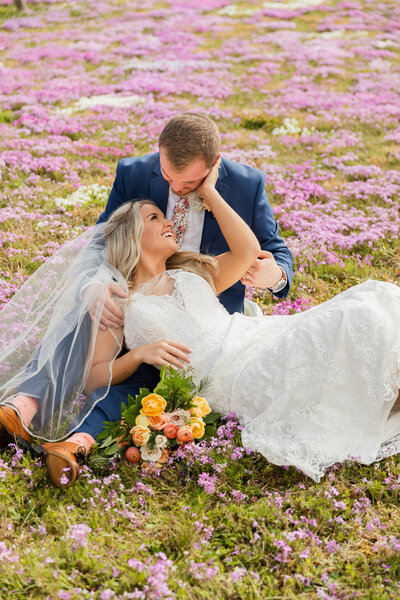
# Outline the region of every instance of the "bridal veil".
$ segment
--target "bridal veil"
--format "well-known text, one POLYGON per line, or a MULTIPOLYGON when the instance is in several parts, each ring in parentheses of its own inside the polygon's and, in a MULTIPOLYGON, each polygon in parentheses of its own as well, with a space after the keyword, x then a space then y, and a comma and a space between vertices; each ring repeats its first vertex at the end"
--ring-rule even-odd
MULTIPOLYGON (((49 441, 57 441, 78 427, 95 405, 107 395, 111 380, 111 365, 116 356, 111 361, 109 371, 110 375, 108 383, 92 402, 90 394, 85 394, 85 386, 91 365, 96 338, 109 284, 114 281, 127 292, 127 285, 120 273, 108 264, 104 244, 104 222, 91 228, 75 239, 67 243, 51 257, 29 278, 15 295, 0 311, 0 403, 7 404, 19 391, 38 399, 39 409, 29 428, 30 434, 49 441), (95 318, 91 319, 88 309, 97 301, 95 318)), ((117 354, 121 348, 119 343, 117 354)))

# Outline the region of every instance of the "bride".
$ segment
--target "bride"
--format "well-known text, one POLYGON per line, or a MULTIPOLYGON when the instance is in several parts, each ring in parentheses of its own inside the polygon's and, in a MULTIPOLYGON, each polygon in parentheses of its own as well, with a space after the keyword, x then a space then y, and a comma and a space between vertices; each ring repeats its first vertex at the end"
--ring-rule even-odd
MULTIPOLYGON (((295 466, 318 482, 328 465, 354 457, 366 464, 400 451, 400 412, 396 411, 400 384, 400 287, 385 282, 367 281, 306 312, 290 316, 248 317, 238 313, 230 315, 219 302, 218 295, 240 279, 259 254, 260 246, 251 230, 221 197, 214 187, 219 173, 217 163, 199 189, 206 206, 214 215, 230 248, 229 252, 213 257, 190 252, 179 252, 172 224, 150 200, 126 202, 112 214, 106 224, 95 227, 88 247, 72 261, 67 270, 67 283, 58 283, 55 303, 45 324, 44 357, 39 357, 39 362, 49 361, 50 389, 57 388, 47 399, 11 394, 29 375, 26 357, 13 367, 13 356, 21 354, 20 341, 5 344, 0 358, 1 392, 7 419, 0 411, 0 437, 15 434, 26 439, 28 431, 53 442, 44 444, 50 477, 55 485, 74 483, 80 467, 57 453, 57 440, 66 426, 71 433, 82 421, 78 415, 83 407, 87 413, 107 392, 109 386, 123 381, 145 363, 160 367, 164 364, 180 369, 191 365, 195 381, 208 375, 212 382, 206 397, 213 409, 225 414, 235 411, 243 427, 242 440, 245 447, 259 452, 274 464, 295 466), (99 318, 106 288, 112 280, 125 287, 128 295, 124 305, 125 325, 117 329, 100 330, 98 318, 93 320, 89 350, 85 365, 77 367, 77 385, 67 398, 62 397, 62 374, 57 373, 57 344, 86 319, 95 298, 99 318), (80 293, 89 248, 100 234, 106 239, 106 251, 98 260, 96 275, 83 299, 80 293), (93 392, 103 390, 93 401, 93 392), (63 325, 69 317, 70 327, 63 325)), ((71 453, 82 458, 92 445, 78 433, 69 438, 71 453)), ((26 347, 34 330, 29 324, 21 337, 26 347)), ((42 331, 37 317, 34 326, 42 331)))

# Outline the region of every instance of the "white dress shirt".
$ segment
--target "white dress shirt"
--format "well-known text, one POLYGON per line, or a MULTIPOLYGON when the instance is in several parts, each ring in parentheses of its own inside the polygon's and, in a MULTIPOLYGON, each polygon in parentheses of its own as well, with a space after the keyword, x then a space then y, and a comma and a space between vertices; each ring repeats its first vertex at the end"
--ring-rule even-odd
MULTIPOLYGON (((193 251, 200 252, 200 247, 204 222, 205 209, 201 205, 197 191, 196 190, 188 193, 189 207, 187 229, 186 229, 180 249, 182 251, 193 251)), ((174 193, 170 186, 166 213, 167 219, 172 220, 173 211, 179 196, 174 193)))
MULTIPOLYGON (((205 210, 201 203, 197 189, 188 194, 189 205, 188 220, 187 228, 185 232, 180 250, 183 251, 193 251, 200 252, 200 247, 204 222, 205 210)), ((167 219, 172 220, 173 211, 179 196, 174 193, 169 186, 169 192, 166 213, 167 219)), ((282 271, 282 275, 283 279, 276 284, 273 288, 268 288, 273 293, 277 293, 286 286, 287 276, 283 267, 280 267, 282 271)), ((252 311, 248 312, 251 304, 257 306, 255 303, 251 302, 246 299, 245 306, 245 314, 255 315, 262 314, 261 311, 254 313, 252 311)))

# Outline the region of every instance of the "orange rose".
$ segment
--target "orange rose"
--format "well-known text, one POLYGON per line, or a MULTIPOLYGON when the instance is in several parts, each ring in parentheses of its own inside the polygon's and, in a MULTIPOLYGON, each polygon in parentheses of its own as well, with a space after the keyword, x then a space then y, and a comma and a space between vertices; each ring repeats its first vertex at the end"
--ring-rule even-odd
POLYGON ((148 417, 152 417, 157 416, 162 414, 167 405, 165 400, 162 396, 153 393, 148 395, 142 399, 142 408, 141 413, 148 417))
POLYGON ((129 431, 132 436, 133 441, 136 446, 141 446, 147 443, 150 437, 150 431, 148 428, 140 426, 135 426, 129 431))
POLYGON ((193 433, 191 427, 185 425, 185 426, 179 428, 178 432, 177 433, 177 441, 183 443, 188 442, 193 440, 193 433))
POLYGON ((164 413, 160 414, 162 415, 158 415, 149 417, 149 427, 154 430, 159 431, 163 429, 170 421, 169 417, 164 413))

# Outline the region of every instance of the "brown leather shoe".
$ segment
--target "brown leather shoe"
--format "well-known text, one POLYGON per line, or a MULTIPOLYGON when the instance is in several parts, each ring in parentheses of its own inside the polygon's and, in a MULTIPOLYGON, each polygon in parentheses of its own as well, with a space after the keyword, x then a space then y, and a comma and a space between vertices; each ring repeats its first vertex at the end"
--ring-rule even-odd
POLYGON ((11 443, 15 443, 26 447, 26 442, 31 443, 31 437, 24 428, 16 411, 11 406, 3 405, 0 408, 0 448, 4 448, 11 443))
POLYGON ((66 442, 45 443, 42 446, 46 453, 45 460, 48 476, 55 487, 69 487, 78 479, 80 471, 80 467, 83 463, 85 458, 86 452, 84 446, 79 446, 75 443, 64 441, 66 442))

